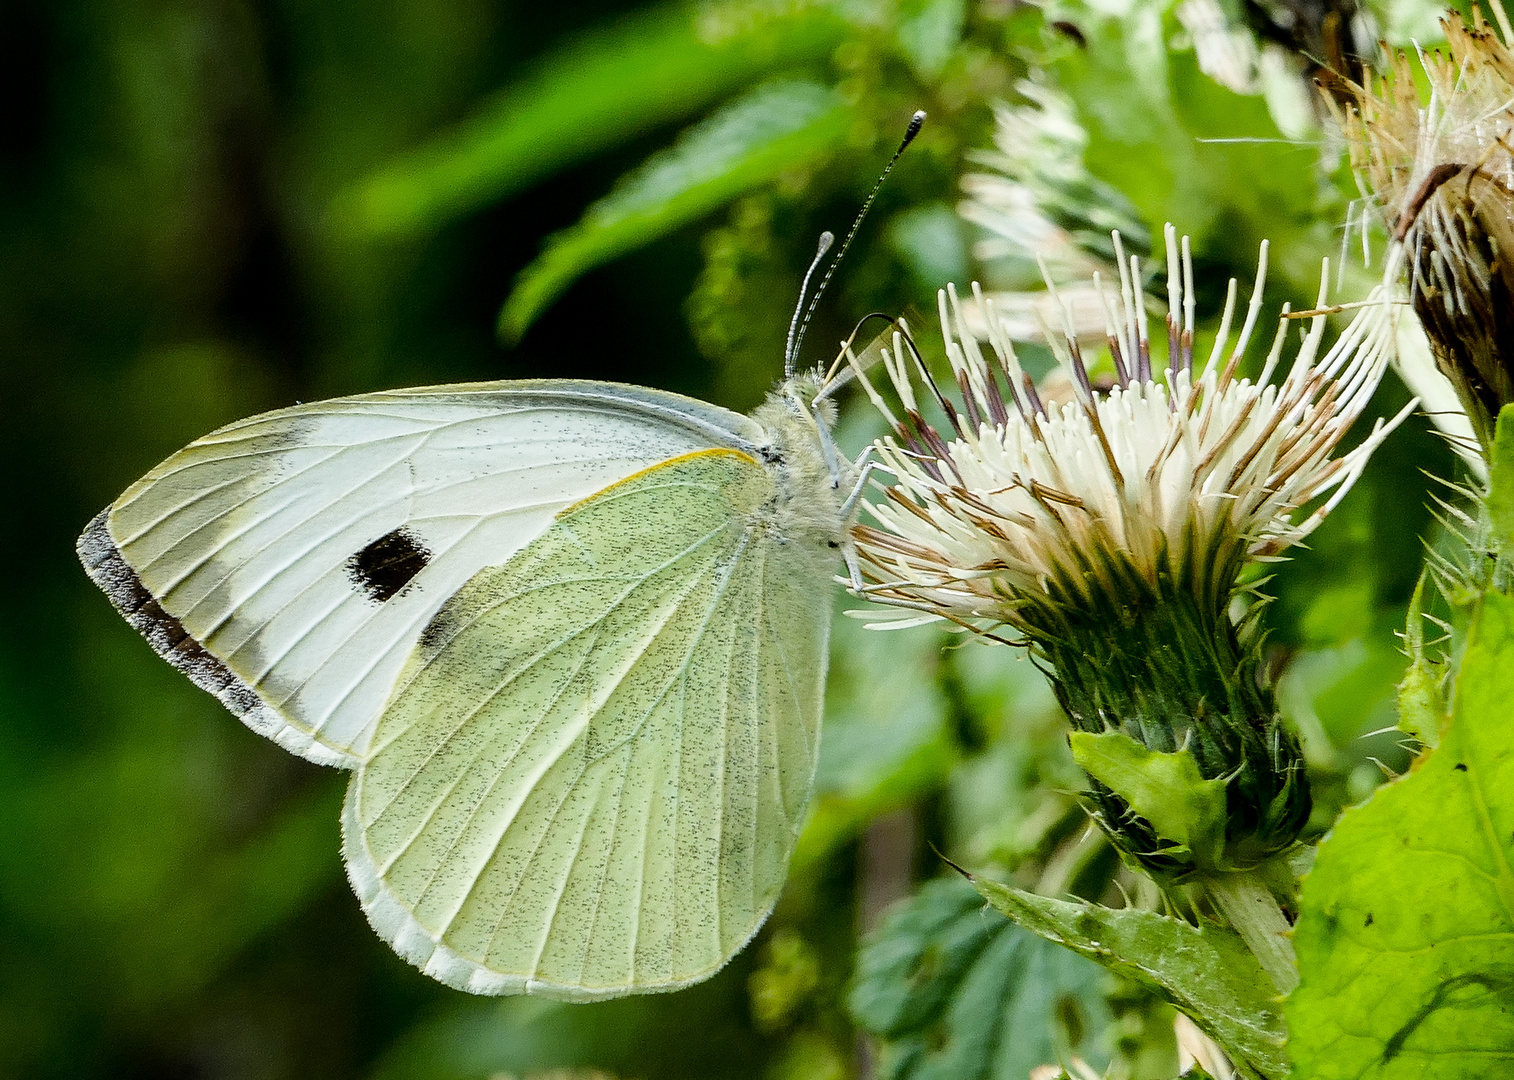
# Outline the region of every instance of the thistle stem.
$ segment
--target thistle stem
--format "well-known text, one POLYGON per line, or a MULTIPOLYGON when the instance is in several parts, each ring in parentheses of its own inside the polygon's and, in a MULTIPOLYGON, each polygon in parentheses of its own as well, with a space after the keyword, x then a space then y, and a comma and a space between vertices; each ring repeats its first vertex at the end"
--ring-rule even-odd
POLYGON ((1203 879, 1204 892, 1215 904, 1246 943, 1281 994, 1287 995, 1299 982, 1296 957, 1290 934, 1290 925, 1267 885, 1255 871, 1210 874, 1203 879))

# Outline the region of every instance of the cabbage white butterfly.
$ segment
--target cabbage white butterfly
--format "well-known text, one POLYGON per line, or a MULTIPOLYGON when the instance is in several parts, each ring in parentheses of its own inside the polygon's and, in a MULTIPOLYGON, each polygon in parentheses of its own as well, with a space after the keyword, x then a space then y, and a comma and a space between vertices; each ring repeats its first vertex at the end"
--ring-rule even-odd
MULTIPOLYGON (((777 902, 816 774, 836 556, 862 589, 848 528, 868 470, 841 457, 832 438, 835 382, 794 374, 804 327, 879 188, 875 187, 807 308, 804 295, 833 238, 824 232, 790 320, 782 384, 749 416, 655 389, 570 379, 426 386, 288 407, 222 427, 158 464, 88 524, 77 546, 82 567, 154 649, 254 729, 305 759, 354 771, 341 815, 347 875, 375 932, 429 976, 475 994, 540 994, 575 1002, 677 989, 710 977, 749 941, 777 902)), ((925 122, 917 111, 878 186, 925 122)))
POLYGON ((231 424, 188 445, 143 476, 88 525, 77 546, 85 570, 156 651, 258 732, 308 760, 353 770, 342 818, 346 872, 374 929, 402 956, 445 984, 476 993, 535 993, 577 1001, 680 988, 713 975, 755 934, 776 902, 808 803, 817 758, 831 609, 828 586, 841 555, 861 586, 848 532, 864 470, 839 456, 829 433, 835 412, 821 378, 793 375, 808 282, 831 245, 825 233, 789 329, 785 380, 750 417, 671 393, 618 384, 559 380, 448 385, 368 394, 282 409, 231 424))
POLYGON ((401 955, 445 983, 477 993, 537 992, 577 1000, 680 987, 711 975, 756 932, 776 900, 807 803, 816 760, 830 615, 828 583, 846 539, 848 464, 837 469, 814 379, 788 379, 750 418, 672 394, 613 384, 562 381, 460 385, 371 394, 288 408, 235 423, 192 443, 149 472, 89 524, 77 547, 90 576, 157 651, 256 730, 305 758, 354 770, 342 822, 348 875, 373 926, 401 955))

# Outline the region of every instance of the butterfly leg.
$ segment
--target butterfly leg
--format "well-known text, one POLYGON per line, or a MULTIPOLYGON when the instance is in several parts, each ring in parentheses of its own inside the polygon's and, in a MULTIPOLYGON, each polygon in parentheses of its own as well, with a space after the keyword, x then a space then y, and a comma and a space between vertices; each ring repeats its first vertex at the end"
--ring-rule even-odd
POLYGON ((840 514, 843 521, 850 521, 852 515, 865 490, 873 472, 882 469, 881 464, 874 462, 863 462, 869 451, 864 451, 863 455, 857 460, 858 479, 853 488, 840 507, 840 514))
POLYGON ((839 488, 841 481, 841 473, 840 456, 829 428, 817 405, 812 411, 820 445, 831 479, 831 485, 833 489, 839 488))
POLYGON ((846 543, 843 553, 848 573, 848 583, 850 591, 855 595, 863 596, 866 588, 855 548, 851 543, 846 543))

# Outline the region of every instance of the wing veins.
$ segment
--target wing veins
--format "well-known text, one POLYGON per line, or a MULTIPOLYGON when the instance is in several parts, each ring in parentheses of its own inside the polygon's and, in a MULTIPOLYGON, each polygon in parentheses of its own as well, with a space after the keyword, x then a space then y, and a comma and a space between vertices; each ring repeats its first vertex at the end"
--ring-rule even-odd
MULTIPOLYGON (((653 632, 644 639, 645 645, 635 655, 631 661, 616 677, 608 693, 601 698, 600 706, 586 717, 587 722, 591 724, 594 717, 619 687, 640 660, 645 653, 645 648, 651 644, 671 620, 689 594, 694 591, 694 586, 705 576, 703 571, 691 580, 689 586, 669 607, 665 615, 653 632)), ((521 874, 522 881, 540 853, 542 843, 544 842, 558 811, 554 810, 553 814, 544 830, 533 847, 531 854, 526 861, 521 874)), ((520 881, 517 881, 501 909, 500 919, 492 930, 486 950, 491 949, 504 920, 504 913, 512 902, 519 889, 520 881)), ((485 866, 495 857, 506 833, 514 822, 514 816, 500 831, 488 856, 483 862, 485 866)), ((570 795, 592 762, 586 760, 577 777, 568 784, 567 790, 570 795)), ((463 904, 472 893, 471 887, 463 899, 463 904)), ((451 916, 455 918, 456 911, 451 916)), ((715 531, 724 531, 723 528, 715 531)), ((475 876, 475 888, 477 879, 475 876)), ((461 902, 458 907, 462 906, 461 902)))
POLYGON ((719 585, 709 613, 701 623, 678 669, 670 677, 659 694, 637 724, 636 729, 589 762, 592 763, 613 752, 626 743, 639 737, 642 729, 652 713, 665 699, 675 684, 681 680, 686 683, 694 652, 703 640, 717 608, 724 600, 741 554, 749 544, 749 536, 744 536, 732 554, 730 566, 726 570, 719 585))
MULTIPOLYGON (((607 607, 603 615, 553 645, 553 650, 570 641, 580 634, 597 627, 639 587, 696 551, 724 531, 722 527, 712 531, 672 558, 653 568, 644 575, 630 580, 630 584, 607 607)), ((474 614, 469 620, 453 634, 454 639, 473 626, 483 617, 504 604, 542 588, 574 581, 610 581, 619 579, 602 576, 582 579, 564 579, 516 591, 491 603, 474 614)), ((526 665, 471 711, 466 719, 470 719, 489 700, 541 659, 545 654, 539 651, 526 665)), ((426 660, 412 677, 412 682, 442 654, 440 650, 436 655, 426 660)), ((390 746, 392 739, 371 750, 375 754, 390 746)))
MULTIPOLYGON (((207 633, 207 637, 214 633, 229 620, 235 611, 253 600, 274 580, 286 572, 292 566, 308 557, 312 552, 355 524, 386 510, 389 505, 373 506, 332 528, 287 558, 270 572, 266 572, 254 588, 229 608, 227 612, 207 633)), ((275 545, 282 545, 283 541, 297 530, 309 525, 327 511, 351 500, 357 500, 370 485, 385 478, 386 474, 406 465, 405 457, 387 463, 384 468, 367 476, 360 484, 344 493, 338 500, 318 506, 313 512, 291 525, 250 554, 249 559, 262 555, 275 545)), ((229 569, 227 574, 217 582, 218 586, 225 583, 235 570, 229 569)), ((202 603, 203 599, 184 612, 186 618, 202 603)), ((170 590, 165 590, 163 594, 165 598, 170 590)))
MULTIPOLYGON (((170 508, 163 512, 148 526, 140 530, 131 540, 123 541, 120 546, 135 542, 148 532, 161 526, 170 519, 203 501, 207 497, 223 488, 248 479, 246 474, 207 490, 197 491, 193 497, 170 508)), ((311 471, 337 459, 346 452, 361 447, 350 444, 336 444, 330 453, 304 464, 267 490, 298 480, 311 471)), ((158 480, 178 475, 202 465, 221 464, 229 460, 237 460, 242 456, 250 457, 261 456, 262 452, 252 454, 240 455, 190 463, 158 480)), ((142 565, 144 570, 149 568, 164 556, 161 555, 142 565)), ((214 522, 238 507, 233 506, 210 520, 214 522)), ((391 466, 387 466, 378 475, 387 470, 391 466)), ((327 447, 323 444, 317 448, 323 449, 327 447)), ((266 453, 276 453, 280 451, 269 451, 266 453)), ((186 535, 192 535, 197 529, 186 535)), ((135 497, 132 502, 139 501, 135 497)))
MULTIPOLYGON (((626 760, 623 764, 614 805, 614 814, 609 831, 605 861, 595 886, 593 904, 583 950, 578 967, 578 982, 582 985, 583 976, 602 904, 604 884, 608 876, 617 838, 624 792, 630 769, 630 759, 633 755, 634 748, 627 746, 626 760)), ((552 919, 555 923, 556 910, 552 919)))
MULTIPOLYGON (((353 692, 366 680, 373 670, 395 646, 402 642, 410 633, 414 626, 414 619, 392 638, 389 648, 381 653, 377 653, 360 675, 350 683, 347 687, 314 723, 297 725, 316 735, 323 730, 332 717, 350 697, 353 692)), ((351 599, 351 595, 345 595, 338 603, 332 606, 318 619, 303 628, 298 638, 288 645, 273 662, 268 664, 252 685, 260 686, 277 665, 281 661, 327 619, 351 599)), ((291 605, 286 604, 273 612, 254 629, 250 629, 246 638, 234 648, 228 651, 225 655, 228 662, 239 651, 255 640, 259 634, 291 605)), ((245 604, 295 562, 309 554, 309 551, 327 542, 342 530, 338 529, 321 538, 315 545, 275 572, 237 605, 238 607, 245 604)), ((447 549, 432 560, 433 564, 442 558, 487 521, 495 520, 505 514, 481 515, 464 534, 454 539, 447 549)), ((287 694, 276 702, 269 700, 271 705, 283 713, 288 702, 298 695, 321 668, 293 685, 287 694)), ((385 609, 376 606, 353 632, 344 637, 340 646, 332 650, 333 654, 348 643, 365 627, 371 624, 374 618, 385 609)), ((207 640, 230 620, 236 611, 234 606, 223 616, 221 620, 204 635, 207 640)), ((324 573, 310 586, 301 590, 298 596, 309 592, 311 587, 323 580, 327 580, 338 571, 337 567, 324 573)), ((539 505, 551 505, 550 501, 528 507, 513 508, 507 513, 513 513, 523 509, 534 508, 539 505)), ((260 554, 278 541, 281 537, 267 543, 255 554, 260 554)), ((284 534, 306 523, 316 515, 311 516, 289 530, 284 534)), ((608 577, 578 579, 580 580, 610 580, 608 577)), ((365 482, 365 486, 384 474, 381 473, 365 482)), ((231 576, 234 570, 222 577, 222 583, 231 576)), ((543 587, 563 582, 544 582, 543 587)), ((369 513, 374 513, 383 508, 379 507, 369 513)), ((329 504, 321 512, 336 504, 329 504)), ((395 466, 391 465, 386 472, 395 466)))
MULTIPOLYGON (((794 715, 802 720, 807 716, 799 691, 793 680, 793 670, 780 636, 771 625, 764 621, 761 626, 767 630, 773 646, 780 660, 785 682, 794 711, 794 715)), ((778 785, 778 804, 783 814, 784 819, 792 828, 795 823, 789 820, 788 809, 783 798, 781 774, 781 768, 775 771, 775 781, 778 785)), ((818 748, 814 744, 814 734, 806 725, 806 744, 811 760, 818 754, 818 748)), ((775 741, 775 755, 779 752, 775 741)))
MULTIPOLYGON (((487 745, 480 747, 429 809, 424 820, 406 839, 402 845, 386 862, 381 873, 385 874, 403 856, 425 831, 438 809, 479 762, 488 749, 487 745)), ((457 737, 477 710, 472 711, 427 755, 400 787, 370 819, 375 824, 405 792, 430 762, 457 737)), ((542 723, 583 669, 593 650, 592 641, 572 673, 542 709, 520 741, 517 751, 538 732, 542 723)), ((491 794, 500 777, 496 777, 486 790, 440 861, 445 862, 475 818, 479 807, 491 794)), ((433 871, 417 898, 417 906, 434 883, 437 871, 433 871)))
MULTIPOLYGON (((723 847, 726 810, 726 778, 728 754, 732 683, 729 676, 735 661, 737 635, 733 632, 730 637, 730 647, 727 653, 727 660, 721 669, 726 679, 721 712, 721 752, 719 758, 719 776, 717 804, 719 811, 715 816, 715 847, 717 863, 715 890, 716 946, 724 953, 723 923, 721 897, 721 874, 718 868, 723 847)), ((719 602, 723 603, 726 597, 722 596, 719 602)))
MULTIPOLYGON (((539 976, 541 960, 551 936, 561 909, 563 898, 582 853, 584 840, 597 807, 597 799, 591 801, 584 819, 578 842, 575 846, 566 871, 561 877, 553 899, 551 913, 546 922, 546 927, 539 940, 531 965, 531 979, 539 976)), ((588 770, 584 768, 569 788, 569 797, 577 790, 588 770)), ((549 821, 547 831, 555 824, 557 815, 554 811, 553 819, 549 821)), ((618 789, 623 792, 624 780, 618 789)), ((566 797, 561 805, 565 806, 568 801, 566 797)))
POLYGON ((757 835, 759 826, 761 762, 763 747, 763 714, 760 706, 761 692, 761 665, 760 660, 761 638, 760 628, 767 617, 766 590, 768 564, 766 546, 758 545, 762 560, 759 572, 758 605, 755 622, 758 627, 758 655, 754 659, 752 678, 752 691, 754 707, 752 711, 754 728, 751 733, 753 749, 753 799, 749 843, 749 896, 748 911, 758 911, 756 882, 757 864, 757 835))

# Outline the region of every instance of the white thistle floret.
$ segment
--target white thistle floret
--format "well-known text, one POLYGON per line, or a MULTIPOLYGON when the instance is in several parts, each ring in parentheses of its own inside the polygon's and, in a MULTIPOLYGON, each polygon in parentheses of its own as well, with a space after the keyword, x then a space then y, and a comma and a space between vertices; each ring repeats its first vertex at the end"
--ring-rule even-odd
MULTIPOLYGON (((1045 406, 1003 334, 990 335, 991 361, 970 333, 954 286, 940 293, 940 319, 963 406, 955 407, 938 391, 904 331, 896 333, 883 361, 905 414, 899 419, 852 356, 854 371, 895 432, 876 444, 877 459, 896 480, 869 509, 878 526, 857 528, 858 546, 874 577, 870 597, 982 629, 1008 625, 1034 636, 1047 607, 1100 611, 1128 596, 1132 581, 1156 587, 1161 576, 1180 583, 1208 605, 1229 605, 1246 560, 1271 560, 1313 531, 1359 477, 1371 453, 1413 405, 1385 424, 1380 418, 1364 440, 1344 455, 1331 456, 1368 404, 1392 352, 1393 318, 1378 293, 1323 355, 1326 316, 1317 314, 1280 382, 1270 381, 1281 368, 1288 327, 1287 308, 1257 382, 1237 375, 1260 311, 1267 247, 1237 341, 1229 347, 1237 293, 1233 278, 1218 337, 1202 366, 1194 370, 1194 280, 1186 236, 1180 248, 1169 224, 1168 369, 1153 376, 1139 261, 1122 257, 1119 295, 1108 302, 1108 339, 1117 376, 1111 389, 1093 388, 1073 330, 1045 335, 1075 387, 1074 401, 1045 406), (916 390, 921 382, 947 417, 946 436, 924 420, 916 390)), ((992 303, 974 286, 977 302, 991 312, 992 303)))

